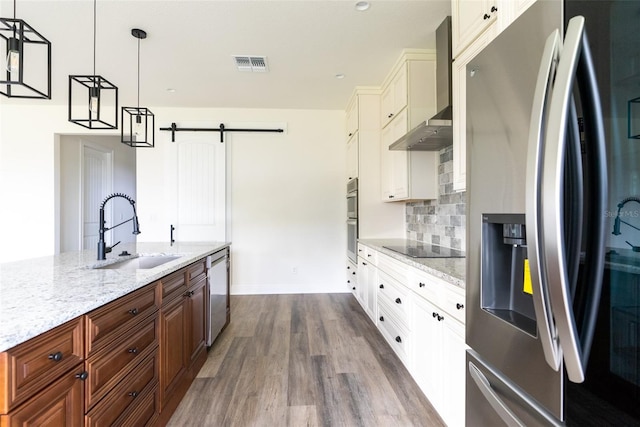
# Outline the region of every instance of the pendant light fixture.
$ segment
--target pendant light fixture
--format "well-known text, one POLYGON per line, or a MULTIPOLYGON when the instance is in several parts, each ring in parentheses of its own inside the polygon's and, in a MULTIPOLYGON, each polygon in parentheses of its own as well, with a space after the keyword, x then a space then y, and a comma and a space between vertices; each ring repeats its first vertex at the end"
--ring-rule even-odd
POLYGON ((93 75, 69 75, 69 102, 68 111, 69 121, 90 129, 116 129, 118 125, 118 88, 101 76, 96 74, 96 0, 94 0, 93 9, 93 75))
POLYGON ((137 40, 137 107, 122 107, 122 115, 121 142, 132 147, 154 147, 155 132, 154 123, 154 115, 147 107, 140 107, 140 40, 145 39, 148 34, 143 30, 135 28, 130 31, 137 40))
POLYGON ((51 43, 23 20, 16 18, 16 0, 13 0, 13 18, 0 18, 0 37, 4 43, 4 50, 0 59, 0 94, 12 98, 24 98, 51 99, 51 43), (29 63, 25 64, 26 58, 30 59, 29 63))

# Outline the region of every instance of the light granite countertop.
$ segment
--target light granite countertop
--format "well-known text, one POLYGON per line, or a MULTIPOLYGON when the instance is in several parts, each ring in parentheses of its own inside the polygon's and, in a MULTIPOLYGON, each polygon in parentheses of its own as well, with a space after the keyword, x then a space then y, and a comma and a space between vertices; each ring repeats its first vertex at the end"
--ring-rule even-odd
POLYGON ((359 239, 358 242, 390 257, 396 259, 416 268, 424 271, 434 276, 442 279, 458 287, 465 288, 466 264, 466 258, 413 258, 385 248, 382 246, 394 246, 406 244, 407 240, 403 239, 359 239))
POLYGON ((143 243, 118 245, 105 261, 96 261, 96 250, 73 252, 0 264, 0 352, 12 347, 142 287, 198 260, 229 246, 229 242, 192 243, 143 243), (140 255, 179 255, 179 258, 153 268, 142 270, 102 269, 94 268, 131 257, 118 257, 123 250, 140 255))

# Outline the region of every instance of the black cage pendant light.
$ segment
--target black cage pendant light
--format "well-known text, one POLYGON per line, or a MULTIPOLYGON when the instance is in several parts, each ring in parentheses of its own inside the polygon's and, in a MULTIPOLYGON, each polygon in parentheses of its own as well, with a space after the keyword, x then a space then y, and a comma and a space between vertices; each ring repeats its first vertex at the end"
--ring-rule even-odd
POLYGON ((2 59, 0 73, 0 94, 12 98, 22 98, 51 99, 51 43, 22 19, 16 19, 16 0, 13 1, 13 18, 0 18, 0 36, 4 50, 1 57, 2 59))
POLYGON ((145 31, 140 29, 132 29, 131 33, 137 40, 137 107, 122 107, 122 117, 121 142, 132 147, 154 147, 154 138, 155 134, 154 119, 154 115, 147 107, 140 107, 140 40, 145 39, 147 35, 145 31))
POLYGON ((96 0, 94 0, 93 9, 93 75, 69 75, 69 104, 68 109, 69 121, 89 129, 116 129, 118 125, 118 88, 103 77, 96 74, 96 0))

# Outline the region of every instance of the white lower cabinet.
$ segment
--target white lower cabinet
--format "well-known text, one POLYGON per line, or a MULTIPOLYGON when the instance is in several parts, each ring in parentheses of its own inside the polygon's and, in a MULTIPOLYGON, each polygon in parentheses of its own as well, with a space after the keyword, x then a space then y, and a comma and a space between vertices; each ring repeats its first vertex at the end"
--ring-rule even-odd
POLYGON ((405 365, 423 392, 449 427, 465 426, 465 352, 464 307, 465 297, 464 290, 443 280, 372 249, 359 244, 358 272, 360 287, 367 287, 366 297, 359 297, 360 291, 356 295, 370 317, 373 303, 376 325, 391 347, 405 365), (375 302, 371 300, 371 290, 375 291, 375 302), (374 267, 368 260, 373 260, 378 264, 374 267), (369 284, 365 286, 361 283, 366 280, 369 284))
POLYGON ((362 245, 358 245, 358 263, 357 267, 358 285, 354 294, 367 314, 375 322, 377 310, 377 294, 376 290, 378 283, 378 271, 376 267, 377 252, 372 250, 367 247, 362 245))

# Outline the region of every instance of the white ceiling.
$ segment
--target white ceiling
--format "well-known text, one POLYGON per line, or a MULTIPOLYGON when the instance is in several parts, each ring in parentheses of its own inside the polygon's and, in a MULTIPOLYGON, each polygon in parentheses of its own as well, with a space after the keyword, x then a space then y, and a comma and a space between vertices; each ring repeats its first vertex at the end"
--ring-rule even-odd
MULTIPOLYGON (((256 108, 344 109, 354 86, 380 85, 404 48, 435 48, 435 28, 450 12, 450 0, 372 0, 369 11, 357 12, 353 0, 226 1, 212 0, 97 0, 97 29, 96 72, 119 87, 120 105, 136 105, 137 41, 131 34, 131 28, 142 28, 149 36, 141 42, 141 105, 151 108, 156 106, 256 108), (266 55, 269 67, 269 73, 237 72, 232 55, 266 55), (334 77, 339 73, 346 75, 342 80, 334 77)), ((23 19, 52 42, 52 101, 17 100, 0 97, 2 103, 67 103, 68 74, 93 74, 93 0, 17 0, 17 18, 23 19)), ((13 2, 4 0, 0 2, 1 17, 13 16, 13 2)))

